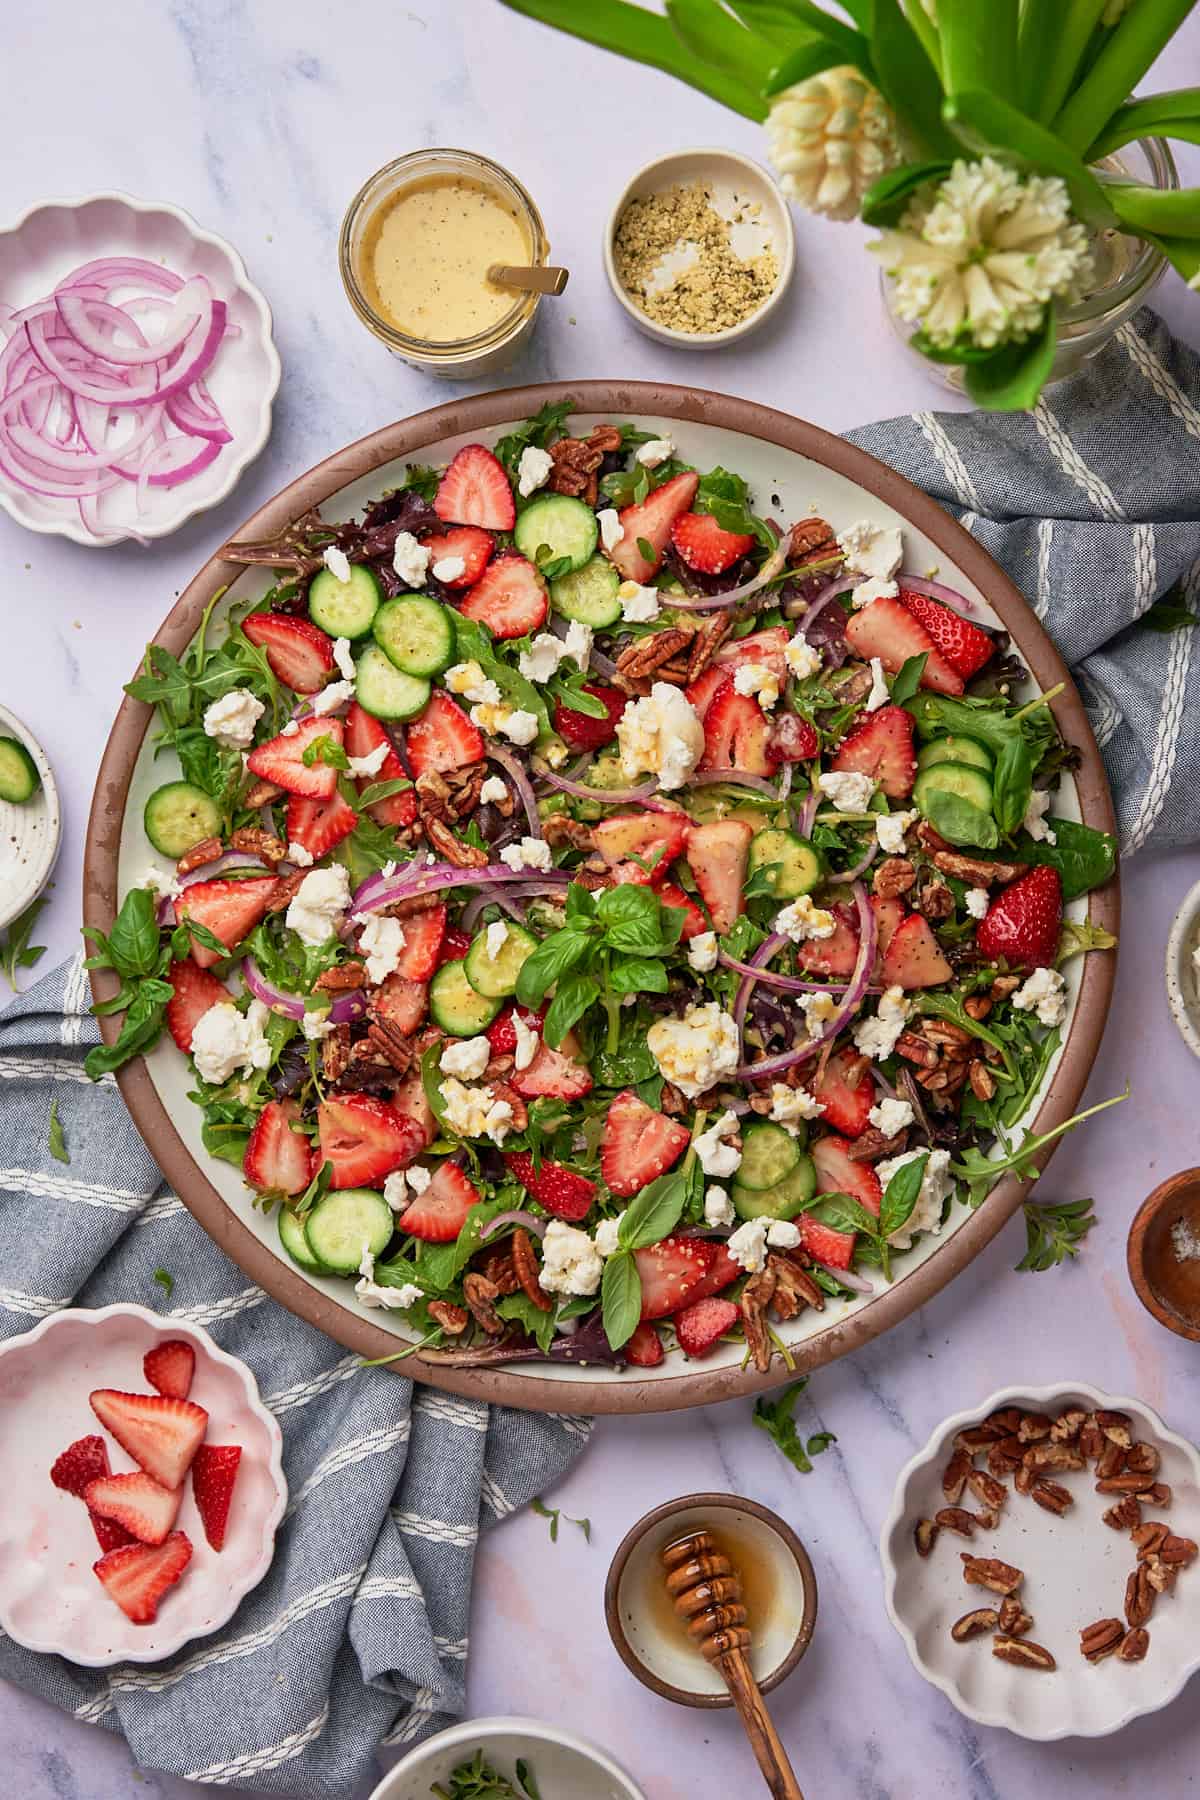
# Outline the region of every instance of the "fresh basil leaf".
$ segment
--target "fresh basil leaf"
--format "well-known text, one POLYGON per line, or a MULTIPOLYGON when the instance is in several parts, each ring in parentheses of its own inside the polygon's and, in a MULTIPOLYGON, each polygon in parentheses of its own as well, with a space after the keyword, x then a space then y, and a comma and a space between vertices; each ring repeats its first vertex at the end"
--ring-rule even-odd
POLYGON ((819 1221, 836 1230, 849 1233, 861 1232, 869 1238, 878 1237, 880 1222, 862 1203, 850 1195, 838 1192, 819 1196, 804 1210, 819 1221))
POLYGON ((132 888, 126 895, 109 936, 108 946, 113 968, 127 981, 150 975, 157 965, 160 945, 156 896, 148 889, 132 888))
POLYGON ((618 1234, 621 1245, 628 1250, 648 1247, 659 1242, 673 1231, 680 1219, 687 1201, 688 1183, 681 1169, 659 1177, 650 1183, 637 1194, 621 1217, 618 1234))
POLYGON ((404 791, 412 790, 413 782, 404 776, 392 779, 374 782, 364 789, 357 799, 357 805, 364 809, 404 791))
POLYGON ((640 555, 646 563, 655 566, 658 560, 654 548, 647 539, 639 536, 636 540, 636 546, 640 555))
POLYGON ((572 926, 566 926, 544 939, 525 961, 518 974, 516 997, 522 1005, 535 1009, 539 1007, 548 989, 579 964, 591 949, 594 941, 589 933, 572 926))
POLYGON ((993 816, 962 796, 940 789, 929 788, 923 792, 920 803, 922 813, 940 834, 952 844, 994 849, 999 843, 999 832, 993 816))
POLYGON ((118 1039, 113 1045, 96 1045, 89 1051, 84 1063, 85 1071, 92 1080, 98 1080, 102 1075, 115 1071, 152 1046, 160 1036, 163 1028, 166 1003, 174 991, 168 983, 147 980, 142 983, 126 1013, 118 1039))
POLYGON ((925 1152, 898 1168, 890 1179, 884 1191, 877 1228, 879 1237, 888 1239, 906 1224, 918 1200, 930 1153, 925 1152))
MULTIPOLYGON (((215 934, 210 928, 184 913, 181 925, 173 936, 173 946, 179 930, 183 933, 185 940, 191 939, 219 957, 226 958, 230 955, 229 949, 215 934)), ((188 955, 188 949, 181 954, 188 955)))
POLYGON ((1017 843, 1017 854, 1022 861, 1052 866, 1058 870, 1062 884, 1064 900, 1070 900, 1102 884, 1111 877, 1116 866, 1117 846, 1113 837, 1077 821, 1048 815, 1046 821, 1056 835, 1056 844, 1033 839, 1026 833, 1021 834, 1017 843))
POLYGON ((901 705, 919 691, 921 677, 928 659, 928 652, 924 652, 906 659, 891 684, 891 704, 901 705))
POLYGON ((601 891, 596 902, 596 915, 607 930, 626 924, 649 924, 657 938, 658 932, 658 900, 650 888, 632 883, 623 883, 601 891))
POLYGON ((1139 629, 1160 633, 1167 633, 1195 627, 1200 620, 1200 615, 1192 611, 1185 597, 1182 584, 1178 583, 1145 611, 1135 623, 1139 629))
POLYGON ((69 1165, 71 1160, 66 1144, 63 1128, 58 1113, 58 1101, 53 1099, 50 1106, 48 1122, 48 1149, 51 1156, 58 1162, 69 1165))
POLYGON ((601 1287, 602 1320, 606 1337, 613 1350, 618 1350, 626 1344, 640 1321, 642 1292, 640 1275, 634 1257, 628 1249, 622 1249, 605 1261, 601 1287))
POLYGON ((567 887, 565 898, 565 913, 567 924, 585 926, 589 924, 595 915, 596 907, 591 892, 579 883, 573 882, 567 887))
POLYGON ((613 960, 610 967, 609 980, 613 991, 621 995, 636 994, 641 992, 664 993, 668 991, 669 981, 666 970, 662 962, 648 958, 635 956, 623 956, 613 960))
POLYGON ((546 1014, 543 1031, 546 1043, 553 1049, 558 1047, 567 1033, 600 996, 599 983, 591 977, 577 973, 570 974, 559 980, 554 998, 546 1014))

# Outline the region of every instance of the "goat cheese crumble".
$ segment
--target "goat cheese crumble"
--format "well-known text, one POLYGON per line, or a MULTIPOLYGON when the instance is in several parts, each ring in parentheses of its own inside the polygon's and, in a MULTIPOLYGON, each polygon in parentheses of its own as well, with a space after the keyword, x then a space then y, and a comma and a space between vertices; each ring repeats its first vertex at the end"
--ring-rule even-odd
POLYGON ((899 986, 891 986, 880 996, 876 1016, 860 1019, 853 1029, 854 1044, 859 1051, 877 1061, 881 1061, 892 1054, 910 1013, 910 1003, 899 986))
POLYGON ((528 444, 522 451, 518 465, 518 492, 521 498, 527 498, 546 483, 554 467, 554 460, 544 448, 528 444))
POLYGON ((672 1017, 656 1020, 649 1029, 646 1041, 661 1074, 689 1098, 695 1099, 737 1068, 739 1060, 739 1035, 735 1020, 714 1002, 689 1007, 681 1018, 672 1017))
POLYGON ((338 933, 351 900, 348 870, 342 864, 332 864, 326 867, 314 868, 308 873, 288 906, 285 923, 307 944, 313 947, 325 944, 338 933))
POLYGON ((1038 967, 1028 977, 1023 984, 1012 996, 1012 1004, 1016 1009, 1034 1013, 1040 1023, 1049 1027, 1060 1025, 1066 1017, 1065 981, 1060 971, 1046 967, 1038 967))
POLYGON ((400 531, 396 537, 392 562, 395 573, 409 588, 420 589, 425 585, 431 551, 420 543, 413 534, 407 531, 400 531))
POLYGON ((699 933, 689 941, 687 953, 689 964, 696 973, 706 973, 716 967, 718 958, 718 942, 716 932, 711 930, 699 933))
POLYGON ((653 682, 650 694, 628 703, 616 727, 622 771, 630 780, 648 773, 656 775, 662 790, 673 790, 683 786, 704 752, 704 726, 681 690, 665 682, 653 682))
POLYGON ((866 811, 875 789, 875 782, 868 774, 850 771, 829 771, 818 774, 817 783, 818 789, 822 796, 829 800, 837 811, 846 814, 860 814, 866 811))
POLYGON ((331 544, 323 551, 323 561, 326 568, 340 584, 348 584, 351 578, 351 565, 345 552, 331 544))
POLYGON ((603 1273, 603 1259, 591 1237, 585 1232, 553 1218, 547 1227, 542 1243, 542 1264, 539 1274, 540 1285, 547 1293, 573 1296, 589 1296, 597 1293, 603 1273))
POLYGON ((500 860, 509 868, 515 872, 525 869, 546 870, 552 868, 552 854, 550 845, 543 839, 525 835, 515 844, 506 846, 499 851, 500 860))
POLYGON ((706 1131, 694 1137, 692 1145, 704 1174, 720 1179, 733 1174, 740 1165, 742 1158, 740 1143, 733 1143, 732 1139, 740 1137, 740 1126, 737 1114, 727 1109, 706 1131))
POLYGON ((205 1082, 220 1087, 239 1071, 245 1074, 270 1067, 272 1050, 263 1029, 270 1016, 268 1006, 255 998, 244 1015, 232 1002, 218 1002, 203 1013, 193 1028, 192 1053, 197 1071, 205 1082))
POLYGON ((247 749, 253 741, 255 728, 266 707, 249 689, 236 688, 208 705, 203 714, 204 734, 225 748, 247 749))
POLYGON ((837 922, 832 912, 814 905, 810 895, 804 894, 781 909, 774 920, 774 930, 787 936, 792 942, 797 944, 809 940, 827 939, 833 935, 837 922))

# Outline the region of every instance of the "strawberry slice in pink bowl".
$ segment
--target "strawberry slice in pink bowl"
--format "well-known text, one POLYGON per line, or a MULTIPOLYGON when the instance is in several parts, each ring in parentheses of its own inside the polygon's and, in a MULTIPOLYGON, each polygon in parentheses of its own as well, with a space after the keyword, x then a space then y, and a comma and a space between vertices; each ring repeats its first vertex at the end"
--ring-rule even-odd
POLYGON ((155 1663, 224 1625, 268 1570, 287 1501, 280 1426, 262 1403, 254 1377, 245 1364, 222 1351, 202 1329, 134 1305, 120 1304, 97 1310, 71 1309, 51 1315, 32 1331, 0 1344, 0 1490, 17 1498, 0 1513, 0 1627, 27 1649, 55 1653, 83 1666, 100 1667, 120 1662, 155 1663), (133 1472, 136 1463, 100 1425, 88 1399, 97 1388, 139 1394, 149 1391, 142 1364, 148 1352, 169 1341, 183 1341, 196 1352, 190 1400, 208 1413, 206 1444, 241 1448, 222 1550, 209 1544, 189 1476, 185 1477, 175 1529, 189 1538, 193 1553, 181 1577, 162 1597, 153 1623, 136 1625, 114 1603, 92 1569, 100 1553, 87 1508, 76 1496, 51 1482, 50 1469, 61 1453, 79 1438, 104 1433, 113 1474, 133 1472))

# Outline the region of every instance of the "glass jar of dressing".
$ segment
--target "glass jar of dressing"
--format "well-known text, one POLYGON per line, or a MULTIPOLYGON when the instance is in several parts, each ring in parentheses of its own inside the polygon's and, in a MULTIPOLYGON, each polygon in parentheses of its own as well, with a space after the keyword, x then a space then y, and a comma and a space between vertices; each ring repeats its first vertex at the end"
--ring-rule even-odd
POLYGON ((541 216, 525 188, 501 166, 474 153, 449 148, 413 152, 383 167, 366 182, 347 209, 341 232, 338 262, 351 305, 368 329, 402 359, 435 375, 461 379, 509 366, 532 332, 540 295, 501 287, 488 280, 487 268, 495 263, 533 265, 546 263, 549 246, 541 216))

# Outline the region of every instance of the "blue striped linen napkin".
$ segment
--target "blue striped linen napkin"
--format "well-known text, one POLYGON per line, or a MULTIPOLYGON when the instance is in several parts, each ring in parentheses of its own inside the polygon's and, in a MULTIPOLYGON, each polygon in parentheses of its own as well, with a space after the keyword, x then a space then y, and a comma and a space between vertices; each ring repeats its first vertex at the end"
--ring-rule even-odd
POLYGON ((1079 374, 1049 389, 1031 414, 925 413, 869 425, 846 435, 906 476, 957 516, 1024 592, 1075 673, 1114 790, 1123 854, 1196 842, 1200 830, 1200 631, 1187 628, 1161 633, 1136 624, 1155 602, 1178 584, 1180 600, 1196 615, 1200 598, 1200 357, 1173 338, 1159 317, 1143 308, 1079 374))
POLYGON ((196 1781, 302 1796, 348 1795, 372 1772, 377 1746, 410 1746, 464 1712, 470 1591, 478 1533, 556 1483, 587 1442, 589 1422, 487 1406, 423 1388, 386 1369, 361 1369, 358 1359, 266 1297, 224 1256, 168 1188, 133 1125, 111 1075, 95 1086, 83 1075, 82 1056, 98 1036, 79 959, 47 976, 0 1015, 0 1338, 15 1336, 60 1308, 132 1301, 208 1329, 224 1350, 247 1361, 283 1431, 290 1504, 269 1573, 222 1631, 186 1647, 166 1664, 91 1670, 26 1650, 0 1632, 0 1674, 84 1720, 125 1736, 138 1763, 196 1781), (48 1154, 50 1102, 56 1101, 71 1162, 66 1167, 48 1154), (169 1298, 153 1278, 160 1267, 175 1279, 169 1298))

